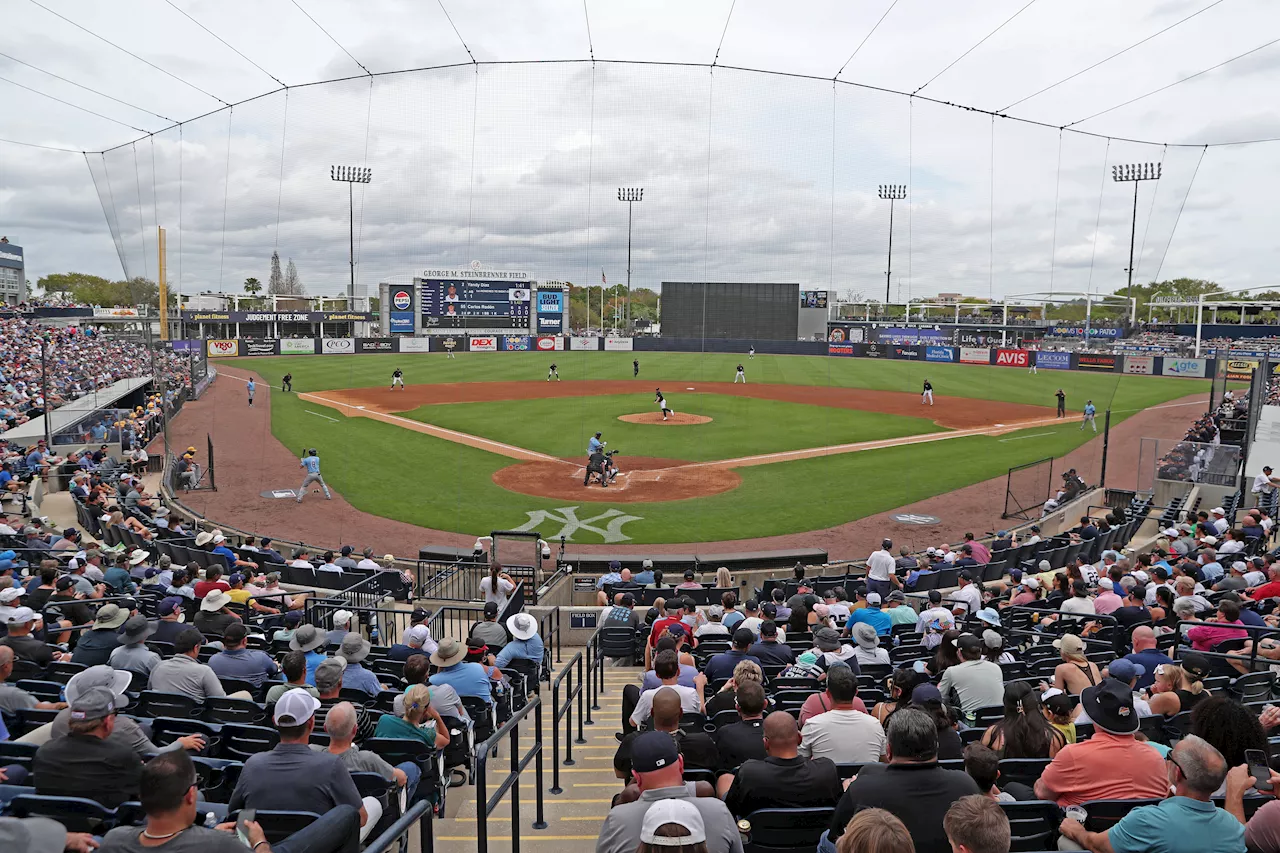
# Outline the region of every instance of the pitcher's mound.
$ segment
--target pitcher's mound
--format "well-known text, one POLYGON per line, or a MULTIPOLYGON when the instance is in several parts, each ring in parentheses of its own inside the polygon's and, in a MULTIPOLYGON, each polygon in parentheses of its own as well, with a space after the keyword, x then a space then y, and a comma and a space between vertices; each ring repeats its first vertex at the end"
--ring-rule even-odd
POLYGON ((683 413, 676 413, 669 415, 665 421, 659 411, 633 414, 619 416, 618 420, 630 423, 653 425, 691 425, 708 423, 712 421, 712 417, 683 413))

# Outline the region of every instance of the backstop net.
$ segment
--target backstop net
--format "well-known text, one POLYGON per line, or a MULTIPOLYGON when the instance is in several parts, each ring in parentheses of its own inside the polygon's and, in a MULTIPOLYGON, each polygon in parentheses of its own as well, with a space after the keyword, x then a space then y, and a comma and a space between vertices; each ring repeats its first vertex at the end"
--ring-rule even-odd
POLYGON ((1054 460, 1051 456, 1040 460, 1012 467, 1007 472, 1005 506, 1002 518, 1030 519, 1046 502, 1051 496, 1054 460))

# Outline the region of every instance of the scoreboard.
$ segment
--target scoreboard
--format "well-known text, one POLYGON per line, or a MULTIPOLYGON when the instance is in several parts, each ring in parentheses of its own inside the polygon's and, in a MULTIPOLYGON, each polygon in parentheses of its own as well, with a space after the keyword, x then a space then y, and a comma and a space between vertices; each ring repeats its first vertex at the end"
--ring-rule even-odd
POLYGON ((420 291, 420 303, 424 327, 459 328, 504 328, 527 329, 530 323, 532 290, 527 274, 487 270, 467 271, 428 271, 442 274, 415 279, 420 291))

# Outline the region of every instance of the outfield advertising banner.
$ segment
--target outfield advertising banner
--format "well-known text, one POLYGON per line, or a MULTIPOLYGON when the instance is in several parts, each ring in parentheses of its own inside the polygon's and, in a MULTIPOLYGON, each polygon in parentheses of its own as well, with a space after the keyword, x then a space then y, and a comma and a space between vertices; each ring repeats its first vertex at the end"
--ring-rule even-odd
POLYGON ((365 339, 356 339, 356 353, 393 353, 397 351, 395 339, 365 339))
POLYGON ((862 356, 868 358, 882 358, 888 356, 889 348, 873 343, 863 345, 862 356))
POLYGON ((553 315, 539 314, 537 317, 537 331, 542 334, 559 334, 563 329, 563 315, 553 315))
POLYGON ((475 352, 495 352, 498 348, 498 338, 494 336, 469 337, 469 350, 475 352))
POLYGON ((989 349, 983 348, 979 348, 961 347, 959 351, 960 355, 959 359, 961 363, 974 364, 990 364, 991 354, 989 349))
POLYGON ((571 337, 569 349, 576 351, 580 350, 591 351, 599 350, 599 337, 571 337))
POLYGON ((430 351, 430 339, 426 337, 405 337, 399 339, 399 351, 402 353, 425 353, 430 351))
POLYGON ((901 345, 920 345, 924 344, 943 345, 950 343, 951 334, 937 329, 887 327, 875 330, 876 339, 880 344, 901 345))
POLYGON ((1018 349, 1006 349, 1002 348, 996 350, 996 357, 995 364, 999 366, 1018 367, 1027 367, 1029 364, 1030 351, 1018 349))
POLYGON ((925 360, 932 362, 945 362, 952 363, 957 361, 957 349, 949 347, 928 346, 925 350, 925 360))
POLYGON ((210 339, 206 341, 206 352, 209 357, 233 357, 239 355, 239 341, 235 339, 210 339))
POLYGON ((1127 374, 1150 375, 1154 374, 1154 358, 1150 356, 1125 356, 1123 364, 1123 372, 1127 374))
POLYGON ((1165 376, 1204 378, 1206 374, 1206 360, 1197 358, 1175 358, 1165 357, 1163 361, 1161 374, 1165 376))
POLYGON ((311 338, 297 338, 295 339, 281 339, 279 342, 279 350, 280 354, 315 354, 315 340, 311 338))
POLYGON ((1070 353, 1035 351, 1035 364, 1036 368, 1069 370, 1071 366, 1071 357, 1070 353))
POLYGON ((543 352, 558 351, 563 351, 565 348, 564 343, 565 339, 561 337, 540 336, 536 338, 536 349, 543 352))
POLYGON ((503 336, 503 351, 530 351, 530 336, 503 336))
POLYGON ((854 356, 854 345, 849 343, 828 343, 828 355, 835 356, 854 356))
POLYGON ((1114 355, 1106 355, 1098 354, 1082 353, 1077 355, 1077 369, 1108 371, 1114 371, 1117 365, 1118 357, 1114 355))
POLYGON ((355 340, 351 338, 324 338, 321 342, 321 350, 322 354, 351 354, 355 352, 355 340))
POLYGON ((923 350, 918 347, 893 347, 893 358, 905 360, 919 360, 922 356, 923 350))
POLYGON ((254 340, 245 340, 241 342, 241 350, 244 355, 249 356, 268 356, 277 354, 278 350, 278 343, 276 339, 256 339, 254 340))
POLYGON ((393 333, 413 334, 416 311, 414 303, 416 288, 400 286, 390 288, 389 330, 393 333))
POLYGON ((629 338, 606 337, 604 340, 604 347, 605 351, 632 351, 633 347, 633 340, 629 338))
POLYGON ((564 293, 561 291, 543 291, 541 290, 537 292, 537 314, 562 314, 564 310, 564 293))
POLYGON ((463 337, 445 336, 446 337, 436 339, 432 346, 432 351, 441 350, 446 352, 467 351, 467 338, 463 337))
POLYGON ((830 326, 828 330, 828 334, 827 338, 829 343, 862 343, 864 340, 865 331, 862 327, 844 326, 830 326))
POLYGON ((1226 377, 1228 380, 1243 381, 1249 381, 1252 377, 1253 372, 1259 365, 1259 361, 1239 359, 1228 359, 1226 366, 1226 377))

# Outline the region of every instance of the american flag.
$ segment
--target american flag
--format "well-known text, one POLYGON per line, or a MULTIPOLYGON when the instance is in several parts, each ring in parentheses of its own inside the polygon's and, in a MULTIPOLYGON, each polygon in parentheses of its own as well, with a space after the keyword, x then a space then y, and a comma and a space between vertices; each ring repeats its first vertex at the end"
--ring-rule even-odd
POLYGON ((602 267, 602 272, 601 276, 602 280, 602 285, 603 285, 607 284, 607 280, 606 278, 604 269, 602 267))

